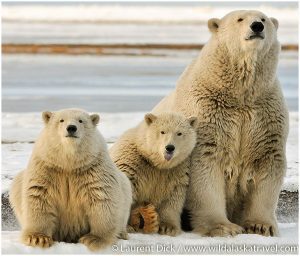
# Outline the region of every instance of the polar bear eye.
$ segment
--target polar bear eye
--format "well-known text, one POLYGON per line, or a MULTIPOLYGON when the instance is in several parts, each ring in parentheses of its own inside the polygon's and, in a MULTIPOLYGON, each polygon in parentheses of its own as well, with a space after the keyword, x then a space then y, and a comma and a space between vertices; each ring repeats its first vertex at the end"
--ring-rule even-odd
POLYGON ((60 121, 61 123, 65 121, 63 120, 62 118, 60 121))
POLYGON ((161 134, 165 134, 165 132, 163 131, 161 131, 161 134))
POLYGON ((79 122, 80 123, 84 122, 80 119, 79 122))
POLYGON ((176 136, 181 136, 183 134, 180 132, 176 134, 178 135, 176 136))
POLYGON ((263 18, 260 20, 263 22, 265 22, 265 19, 263 18))
POLYGON ((241 18, 240 18, 236 21, 241 22, 244 20, 241 18))

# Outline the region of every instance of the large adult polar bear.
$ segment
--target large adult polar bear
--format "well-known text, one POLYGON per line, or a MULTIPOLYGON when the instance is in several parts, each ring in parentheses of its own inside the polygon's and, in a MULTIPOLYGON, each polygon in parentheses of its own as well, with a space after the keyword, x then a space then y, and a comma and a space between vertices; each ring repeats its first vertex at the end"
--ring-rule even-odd
POLYGON ((280 45, 277 38, 278 21, 260 12, 243 10, 231 12, 221 19, 209 19, 208 27, 212 34, 211 38, 202 50, 199 56, 186 69, 180 78, 174 91, 163 99, 154 109, 153 114, 168 111, 182 112, 186 116, 197 116, 199 120, 197 131, 197 145, 192 155, 191 179, 186 204, 186 208, 191 212, 191 225, 193 229, 201 234, 212 236, 220 236, 235 235, 243 232, 260 234, 268 236, 278 235, 278 230, 275 211, 286 167, 285 147, 288 130, 288 113, 276 74, 280 45))

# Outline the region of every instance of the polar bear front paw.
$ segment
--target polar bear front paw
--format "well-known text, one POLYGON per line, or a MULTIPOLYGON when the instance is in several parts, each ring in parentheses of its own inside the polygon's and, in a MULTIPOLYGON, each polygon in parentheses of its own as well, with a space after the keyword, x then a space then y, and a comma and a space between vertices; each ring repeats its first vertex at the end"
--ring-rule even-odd
POLYGON ((159 229, 158 233, 162 235, 176 236, 181 232, 180 228, 179 228, 176 226, 172 224, 166 223, 162 223, 164 222, 160 223, 159 228, 159 229))
POLYGON ((266 223, 252 222, 247 222, 244 224, 245 232, 248 234, 257 234, 265 236, 275 236, 279 235, 276 233, 278 233, 276 228, 275 225, 270 224, 266 223))
POLYGON ((233 236, 240 234, 242 234, 244 231, 243 227, 240 226, 233 223, 228 223, 224 224, 219 224, 214 227, 208 232, 204 235, 214 237, 218 236, 222 237, 233 236))
POLYGON ((119 239, 128 240, 129 238, 129 236, 127 230, 125 231, 121 231, 118 236, 119 239))
POLYGON ((115 239, 102 238, 98 236, 90 234, 86 234, 79 239, 79 242, 85 245, 92 251, 97 251, 106 247, 114 243, 115 239))
POLYGON ((53 243, 53 239, 50 237, 44 234, 40 233, 27 233, 22 235, 22 242, 27 245, 30 246, 37 247, 46 248, 50 247, 53 243))

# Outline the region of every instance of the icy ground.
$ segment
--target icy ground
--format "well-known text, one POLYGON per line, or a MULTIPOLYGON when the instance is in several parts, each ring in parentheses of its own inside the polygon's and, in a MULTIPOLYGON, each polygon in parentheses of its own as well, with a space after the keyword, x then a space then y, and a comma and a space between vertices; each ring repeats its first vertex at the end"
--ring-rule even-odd
MULTIPOLYGON (((195 253, 199 254, 220 253, 226 253, 235 252, 239 254, 247 253, 250 254, 257 250, 256 253, 268 254, 273 250, 279 254, 290 253, 298 253, 298 224, 294 223, 284 224, 279 224, 280 232, 280 237, 265 237, 257 235, 242 234, 232 238, 224 238, 218 237, 214 238, 202 237, 196 234, 188 233, 184 233, 176 237, 162 236, 158 235, 130 234, 129 240, 118 240, 117 244, 100 252, 103 253, 124 254, 135 253, 140 254, 144 252, 151 253, 178 254, 188 254, 195 253)), ((2 254, 9 254, 87 254, 91 253, 84 245, 80 244, 55 243, 52 247, 45 249, 34 248, 23 245, 18 241, 20 232, 2 232, 2 254)))
MULTIPOLYGON (((2 193, 8 190, 13 177, 21 170, 26 167, 34 144, 32 143, 37 137, 43 126, 41 115, 40 113, 3 113, 2 118, 2 193)), ((143 119, 144 113, 138 112, 134 112, 132 113, 100 113, 100 120, 99 129, 109 144, 113 143, 124 131, 136 125, 143 119)), ((288 165, 287 172, 282 190, 292 191, 298 191, 298 113, 294 112, 290 112, 290 128, 287 146, 287 155, 288 165)))

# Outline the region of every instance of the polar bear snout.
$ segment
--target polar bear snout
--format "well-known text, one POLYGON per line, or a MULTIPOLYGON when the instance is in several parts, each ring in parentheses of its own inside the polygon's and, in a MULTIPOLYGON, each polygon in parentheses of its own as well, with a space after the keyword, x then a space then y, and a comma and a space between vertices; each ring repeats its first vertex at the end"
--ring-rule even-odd
POLYGON ((253 22, 250 26, 251 30, 256 33, 259 33, 263 31, 264 30, 264 26, 262 22, 253 22))
POLYGON ((175 149, 175 146, 171 144, 168 144, 165 148, 168 154, 169 153, 173 153, 175 149))
POLYGON ((77 130, 77 126, 75 125, 68 125, 66 129, 67 131, 67 136, 65 137, 76 137, 75 134, 77 130))
POLYGON ((171 160, 174 154, 175 148, 175 146, 171 144, 168 144, 165 148, 164 158, 168 161, 171 160))
POLYGON ((251 23, 250 27, 251 31, 250 34, 246 40, 260 39, 264 39, 265 37, 263 30, 264 32, 264 24, 262 22, 254 21, 255 22, 251 23))

